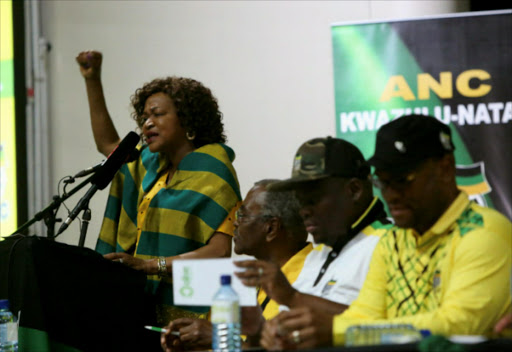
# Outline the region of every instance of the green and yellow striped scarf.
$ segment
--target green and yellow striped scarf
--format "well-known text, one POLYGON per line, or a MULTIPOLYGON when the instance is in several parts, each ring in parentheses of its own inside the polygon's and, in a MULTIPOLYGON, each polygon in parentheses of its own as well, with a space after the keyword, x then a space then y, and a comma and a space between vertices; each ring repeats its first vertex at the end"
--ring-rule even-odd
MULTIPOLYGON (((165 168, 165 160, 157 153, 151 153, 147 147, 142 147, 140 159, 122 167, 113 180, 96 249, 99 253, 126 252, 142 259, 149 259, 161 256, 173 256, 192 251, 204 246, 225 219, 230 211, 241 198, 237 176, 232 164, 235 155, 232 149, 222 144, 208 144, 183 157, 169 184, 158 192, 151 201, 143 224, 137 224, 137 216, 138 208, 143 198, 153 187, 165 168), (139 243, 137 244, 137 227, 142 227, 139 243)), ((161 282, 157 275, 148 276, 147 290, 157 297, 157 303, 173 306, 172 283, 170 278, 161 282)))

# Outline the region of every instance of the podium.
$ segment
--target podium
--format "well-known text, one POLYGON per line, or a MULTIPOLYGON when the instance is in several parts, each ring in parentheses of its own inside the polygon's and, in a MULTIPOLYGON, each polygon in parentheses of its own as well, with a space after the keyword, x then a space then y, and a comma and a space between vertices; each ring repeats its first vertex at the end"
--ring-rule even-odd
POLYGON ((54 349, 51 345, 70 347, 69 350, 90 351, 150 351, 159 346, 159 334, 145 330, 144 325, 153 323, 150 315, 154 310, 144 291, 147 275, 127 267, 122 264, 104 259, 102 255, 89 249, 54 242, 42 237, 17 235, 11 236, 0 242, 0 298, 9 298, 12 313, 16 315, 20 312, 19 327, 19 341, 20 351, 50 351, 54 349))

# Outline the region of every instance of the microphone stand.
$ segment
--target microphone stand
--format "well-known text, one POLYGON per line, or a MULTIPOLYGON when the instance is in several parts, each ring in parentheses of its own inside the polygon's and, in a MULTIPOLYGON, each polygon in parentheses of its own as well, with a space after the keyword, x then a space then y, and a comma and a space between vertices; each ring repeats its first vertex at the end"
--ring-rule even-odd
MULTIPOLYGON (((56 216, 58 209, 62 203, 81 189, 86 185, 92 181, 94 174, 78 185, 69 192, 62 195, 62 197, 56 196, 53 197, 53 201, 44 209, 39 212, 30 220, 25 223, 15 231, 12 235, 18 233, 22 233, 26 230, 33 224, 38 221, 43 220, 47 227, 47 237, 52 240, 55 238, 55 230, 54 226, 57 221, 56 216)), ((58 221, 62 221, 59 218, 58 221)))
POLYGON ((89 201, 86 201, 88 202, 84 204, 84 212, 82 218, 82 225, 81 229, 79 242, 78 246, 80 247, 84 247, 86 234, 88 228, 89 222, 91 219, 91 211, 89 207, 89 201))

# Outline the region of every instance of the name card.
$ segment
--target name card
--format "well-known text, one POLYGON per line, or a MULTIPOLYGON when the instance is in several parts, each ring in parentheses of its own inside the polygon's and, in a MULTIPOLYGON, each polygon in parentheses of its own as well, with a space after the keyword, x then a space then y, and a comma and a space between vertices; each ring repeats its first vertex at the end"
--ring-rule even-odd
POLYGON ((177 305, 202 306, 211 306, 213 297, 220 287, 220 275, 231 275, 231 285, 234 290, 239 296, 240 306, 257 306, 257 293, 256 288, 244 286, 240 280, 234 274, 234 272, 244 270, 235 266, 232 258, 221 258, 217 259, 173 260, 173 282, 174 304, 177 305))

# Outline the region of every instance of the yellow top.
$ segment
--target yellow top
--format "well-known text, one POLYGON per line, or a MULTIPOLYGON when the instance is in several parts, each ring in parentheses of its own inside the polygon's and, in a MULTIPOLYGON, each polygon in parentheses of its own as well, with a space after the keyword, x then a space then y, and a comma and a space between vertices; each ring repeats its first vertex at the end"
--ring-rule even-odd
POLYGON ((166 172, 161 176, 153 187, 143 198, 140 204, 137 215, 137 224, 139 224, 137 228, 137 246, 140 239, 142 228, 142 224, 144 224, 147 212, 151 201, 160 190, 165 187, 167 178, 170 172, 166 172))
POLYGON ((397 323, 410 323, 418 329, 428 329, 434 334, 450 335, 457 334, 488 334, 498 320, 510 309, 511 303, 510 283, 511 279, 512 233, 512 223, 497 211, 482 207, 470 201, 462 191, 448 209, 428 231, 421 235, 410 229, 391 228, 380 240, 374 252, 366 280, 358 297, 344 313, 333 318, 333 345, 344 345, 346 328, 355 325, 365 325, 397 323))

